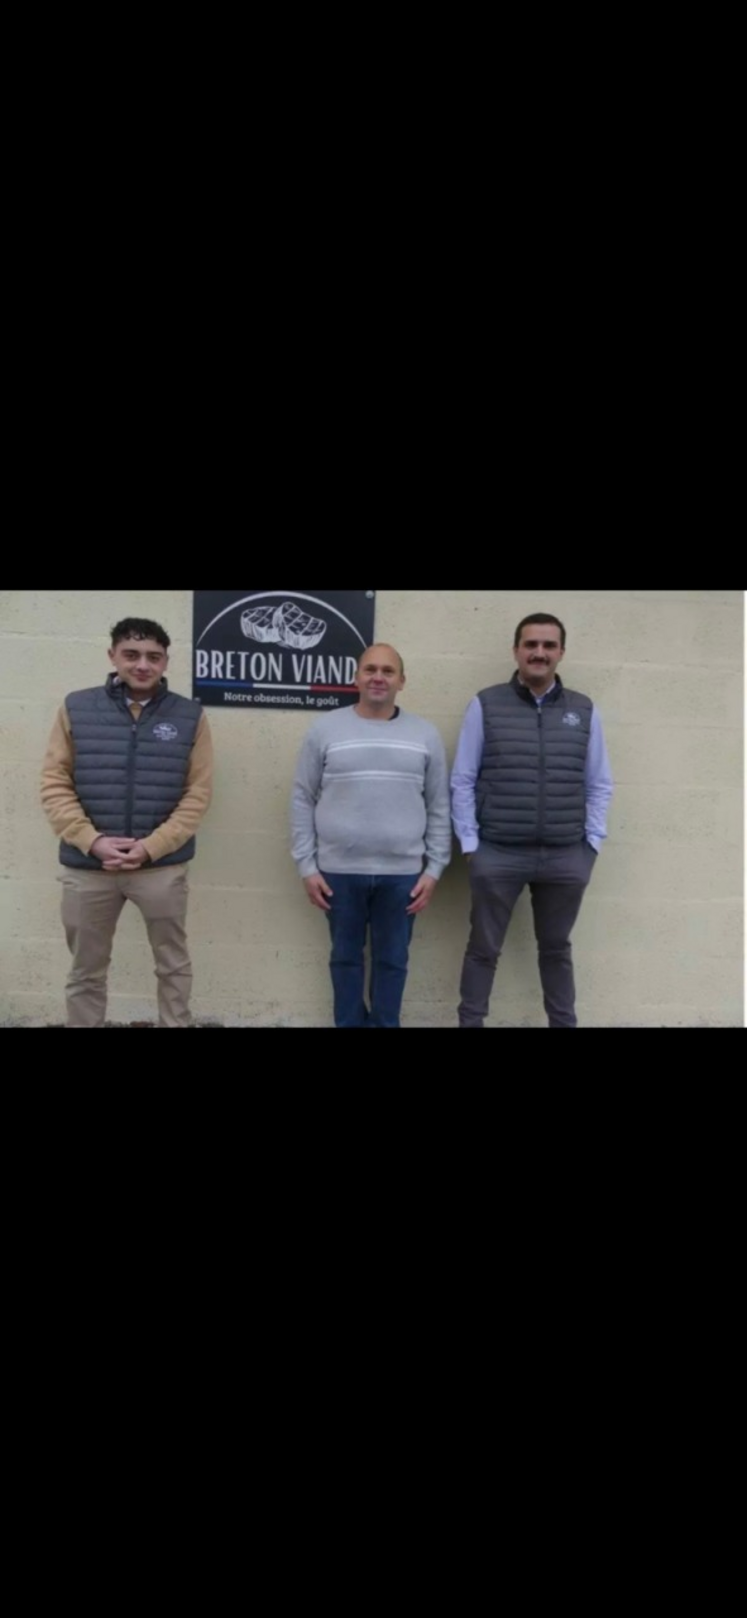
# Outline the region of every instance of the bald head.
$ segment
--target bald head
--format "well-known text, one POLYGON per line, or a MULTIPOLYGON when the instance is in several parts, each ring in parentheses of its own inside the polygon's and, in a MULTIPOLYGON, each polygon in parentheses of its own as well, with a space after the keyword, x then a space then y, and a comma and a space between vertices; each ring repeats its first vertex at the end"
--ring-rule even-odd
POLYGON ((405 683, 403 661, 396 649, 385 643, 376 643, 364 651, 359 660, 355 683, 359 692, 359 701, 356 705, 356 712, 366 719, 389 719, 395 714, 396 700, 405 683))
POLYGON ((358 662, 358 672, 368 662, 374 661, 378 664, 382 662, 393 663, 399 670, 400 675, 404 677, 405 672, 403 659, 397 650, 389 644, 383 643, 376 643, 362 652, 358 662))

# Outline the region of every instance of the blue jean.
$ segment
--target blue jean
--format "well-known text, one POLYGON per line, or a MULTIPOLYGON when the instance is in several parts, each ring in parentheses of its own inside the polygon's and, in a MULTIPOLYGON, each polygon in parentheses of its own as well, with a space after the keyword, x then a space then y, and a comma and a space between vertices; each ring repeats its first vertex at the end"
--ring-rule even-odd
POLYGON ((332 891, 328 916, 332 945, 330 968, 333 986, 335 1026, 340 1027, 398 1027, 407 973, 410 942, 415 918, 406 914, 412 891, 422 873, 418 872, 406 876, 342 874, 323 872, 323 877, 332 891), (364 991, 364 953, 367 929, 370 925, 371 944, 370 1012, 366 1005, 364 991))

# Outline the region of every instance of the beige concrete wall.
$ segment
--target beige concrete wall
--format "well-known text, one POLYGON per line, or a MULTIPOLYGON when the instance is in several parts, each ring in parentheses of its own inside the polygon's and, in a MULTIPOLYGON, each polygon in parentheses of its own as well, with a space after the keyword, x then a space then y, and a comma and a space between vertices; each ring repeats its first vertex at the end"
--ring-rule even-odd
MULTIPOLYGON (((439 725, 452 761, 464 707, 480 686, 510 677, 513 629, 524 614, 542 607, 561 616, 569 631, 564 680, 589 693, 602 714, 616 784, 609 831, 574 935, 580 1019, 585 1025, 731 1025, 743 1023, 743 599, 741 591, 533 591, 380 591, 377 598, 376 637, 398 645, 408 664, 405 704, 439 725)), ((197 1016, 262 1026, 331 1023, 326 926, 306 900, 288 853, 287 804, 296 751, 311 717, 301 713, 209 709, 217 756, 215 796, 192 868, 190 918, 197 1016)), ((109 625, 129 612, 157 618, 172 635, 171 686, 190 695, 192 593, 131 591, 0 593, 0 753, 3 765, 0 821, 0 1020, 62 1020, 67 954, 61 927, 56 843, 39 806, 39 770, 54 714, 64 693, 105 679, 109 625)), ((453 1025, 468 912, 465 866, 457 850, 432 907, 417 924, 405 1009, 405 1025, 453 1025)), ((543 1026, 528 895, 515 912, 493 998, 493 1024, 543 1026)), ((141 919, 128 905, 118 930, 110 979, 109 1017, 117 1022, 154 1016, 152 964, 141 919)))

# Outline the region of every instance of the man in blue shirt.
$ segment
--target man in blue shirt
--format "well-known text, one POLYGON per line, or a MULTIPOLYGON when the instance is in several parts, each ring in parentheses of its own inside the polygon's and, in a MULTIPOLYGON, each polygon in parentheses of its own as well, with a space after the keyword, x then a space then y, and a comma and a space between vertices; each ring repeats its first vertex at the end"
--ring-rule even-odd
POLYGON ((462 971, 459 1023, 463 1027, 482 1027, 487 1014, 497 964, 514 907, 523 888, 529 884, 545 1010, 551 1027, 576 1027, 575 988, 570 939, 606 828, 606 814, 613 786, 599 712, 588 697, 565 687, 556 671, 565 651, 566 631, 554 615, 539 611, 523 619, 515 632, 514 653, 517 668, 510 682, 484 689, 468 704, 451 777, 453 825, 468 863, 472 898, 471 929, 462 971))

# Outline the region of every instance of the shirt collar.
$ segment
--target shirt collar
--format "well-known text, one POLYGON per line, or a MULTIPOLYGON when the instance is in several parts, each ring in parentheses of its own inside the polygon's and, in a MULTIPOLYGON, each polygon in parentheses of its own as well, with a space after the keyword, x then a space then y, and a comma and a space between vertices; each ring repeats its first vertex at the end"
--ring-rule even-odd
POLYGON ((554 680, 551 686, 540 697, 535 697, 530 689, 517 673, 517 681, 528 694, 538 707, 557 689, 558 681, 554 680))

